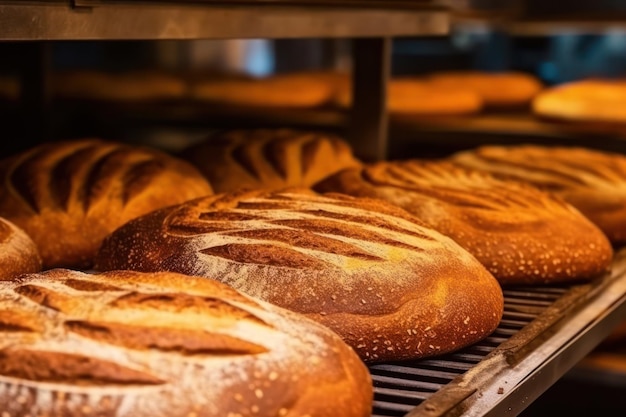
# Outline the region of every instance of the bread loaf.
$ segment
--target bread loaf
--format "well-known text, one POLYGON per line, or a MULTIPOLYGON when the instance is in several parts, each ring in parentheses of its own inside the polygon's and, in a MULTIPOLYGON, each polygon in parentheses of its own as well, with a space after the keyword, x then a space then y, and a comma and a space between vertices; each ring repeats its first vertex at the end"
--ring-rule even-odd
POLYGON ((626 80, 589 79, 559 85, 546 90, 536 96, 532 103, 533 113, 537 116, 544 118, 572 122, 586 122, 613 123, 622 124, 626 122, 626 110, 623 105, 626 100, 626 80))
POLYGON ((196 278, 170 273, 148 274, 126 271, 116 271, 100 275, 90 275, 74 271, 57 269, 40 274, 25 275, 16 280, 0 282, 0 409, 5 416, 96 417, 178 417, 274 416, 365 417, 371 415, 372 385, 367 369, 354 352, 331 331, 303 317, 245 296, 214 280, 196 278))
POLYGON ((9 280, 21 274, 39 272, 42 267, 42 262, 35 244, 29 236, 24 231, 5 219, 0 218, 0 280, 9 280))
POLYGON ((486 107, 495 108, 503 108, 527 106, 532 100, 543 88, 542 83, 533 75, 515 71, 493 72, 469 71, 444 71, 442 72, 434 73, 426 77, 429 82, 441 88, 468 90, 475 92, 480 96, 486 107))
MULTIPOLYGON (((483 100, 477 93, 469 89, 459 88, 451 88, 436 85, 424 79, 407 77, 389 79, 387 95, 387 108, 389 112, 394 114, 425 115, 457 115, 478 113, 483 107, 483 100)), ((352 87, 349 77, 343 83, 339 83, 334 102, 340 107, 346 108, 352 106, 352 87)))
POLYGON ((75 141, 47 143, 0 161, 0 214, 24 230, 36 243, 46 269, 57 266, 87 268, 92 265, 93 257, 104 237, 126 221, 155 209, 212 193, 211 188, 198 171, 190 164, 155 150, 97 140, 86 139, 75 141))
POLYGON ((357 196, 381 198, 406 209, 428 225, 453 239, 482 262, 501 284, 542 284, 590 279, 604 273, 610 266, 612 258, 611 245, 601 231, 574 208, 558 198, 525 184, 499 180, 485 173, 465 169, 446 162, 410 160, 371 164, 360 170, 345 170, 315 186, 318 191, 335 191, 357 196))
POLYGON ((96 269, 133 269, 143 271, 167 270, 214 278, 248 294, 305 315, 333 329, 367 361, 398 360, 430 356, 458 349, 482 339, 496 328, 502 315, 503 297, 498 283, 475 258, 449 239, 426 227, 403 210, 380 201, 336 195, 321 196, 307 190, 263 191, 259 190, 206 197, 151 213, 128 223, 106 238, 97 257, 96 269))
POLYGON ((180 77, 163 72, 151 71, 132 71, 121 73, 113 73, 109 72, 80 70, 74 71, 59 72, 53 75, 52 94, 58 98, 103 101, 136 102, 171 100, 180 100, 186 96, 188 87, 185 81, 180 77))
POLYGON ((243 188, 266 188, 273 189, 289 187, 308 187, 339 170, 360 165, 353 155, 349 146, 343 139, 331 134, 284 129, 258 129, 254 130, 239 130, 220 132, 211 136, 204 141, 187 149, 182 156, 196 166, 207 178, 216 192, 228 192, 243 188))
POLYGON ((294 73, 282 74, 261 78, 233 78, 217 77, 213 79, 206 79, 193 82, 190 89, 190 94, 193 99, 215 103, 247 107, 264 107, 307 108, 320 106, 329 102, 335 89, 333 83, 322 74, 305 72, 303 73, 294 73))
POLYGON ((502 178, 526 182, 557 195, 578 209, 601 229, 614 244, 626 244, 626 156, 620 154, 600 151, 578 147, 525 145, 517 146, 486 146, 456 154, 451 159, 456 164, 481 170, 502 178))

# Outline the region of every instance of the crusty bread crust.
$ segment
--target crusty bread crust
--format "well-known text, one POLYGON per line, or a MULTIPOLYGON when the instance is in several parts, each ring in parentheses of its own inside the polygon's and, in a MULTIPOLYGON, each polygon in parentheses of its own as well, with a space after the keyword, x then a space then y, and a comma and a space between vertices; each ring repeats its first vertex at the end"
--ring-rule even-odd
POLYGON ((0 280, 9 280, 21 274, 39 272, 42 268, 42 262, 35 244, 27 234, 8 220, 0 218, 0 280))
POLYGON ((585 123, 594 122, 616 124, 626 124, 626 109, 623 104, 626 100, 626 80, 589 79, 559 85, 546 90, 535 97, 532 103, 533 113, 537 116, 553 120, 561 120, 571 122, 580 122, 585 123))
POLYGON ((188 86, 185 80, 178 76, 156 71, 132 71, 121 73, 117 73, 98 71, 79 70, 53 73, 52 94, 58 98, 81 100, 127 102, 135 102, 181 100, 187 95, 188 86))
MULTIPOLYGON (((414 77, 399 77, 388 80, 387 109, 391 114, 418 115, 456 115, 475 114, 482 110, 484 103, 479 94, 472 90, 458 87, 452 88, 437 85, 425 79, 414 77)), ((346 108, 352 106, 352 87, 350 78, 346 77, 343 82, 337 82, 337 91, 335 97, 335 103, 340 107, 346 108)))
POLYGON ((526 182, 559 196, 579 210, 602 230, 614 244, 626 244, 626 157, 619 154, 577 147, 526 145, 516 146, 486 146, 456 154, 451 159, 456 164, 484 171, 500 178, 526 182))
POLYGON ((259 78, 232 78, 218 77, 192 82, 190 89, 191 98, 198 100, 221 104, 256 107, 264 107, 307 108, 320 106, 329 102, 332 96, 334 89, 331 76, 326 76, 322 73, 310 72, 298 72, 296 73, 281 74, 259 78))
POLYGON ((217 281, 168 273, 148 274, 126 271, 115 271, 100 275, 57 269, 40 274, 26 275, 12 281, 0 281, 0 409, 8 416, 101 417, 175 417, 274 416, 365 417, 371 414, 372 388, 369 372, 357 355, 330 330, 303 317, 241 294, 217 281))
POLYGON ((404 208, 436 230, 452 238, 480 260, 501 284, 539 284, 575 281, 594 278, 608 270, 612 259, 612 248, 604 234, 573 207, 554 196, 522 183, 499 180, 486 173, 466 169, 447 162, 409 160, 370 164, 360 170, 345 170, 315 186, 318 191, 334 191, 362 197, 380 198, 404 208))
POLYGON ((341 195, 321 196, 307 190, 255 191, 215 195, 150 213, 126 224, 107 237, 97 257, 96 269, 131 269, 145 271, 169 270, 217 279, 251 295, 305 315, 332 328, 367 361, 399 360, 430 356, 459 349, 484 338, 496 328, 502 316, 503 298, 499 284, 476 259, 450 239, 426 227, 405 211, 379 200, 359 199, 341 195))
POLYGON ((443 88, 470 90, 478 94, 482 99, 487 108, 506 108, 526 106, 532 101, 534 97, 542 91, 543 86, 539 79, 530 74, 515 71, 493 72, 469 71, 444 71, 430 74, 426 79, 434 85, 443 88))
POLYGON ((47 143, 0 161, 0 214, 24 230, 36 243, 43 261, 44 268, 61 267, 90 268, 93 258, 103 238, 117 227, 131 219, 155 209, 212 193, 211 188, 199 172, 188 163, 156 150, 92 139, 47 143))
POLYGON ((328 176, 344 168, 359 166, 360 162, 353 156, 350 146, 341 138, 332 134, 284 129, 257 129, 255 130, 239 130, 220 132, 211 136, 204 141, 185 150, 183 157, 195 165, 207 178, 216 192, 229 192, 244 188, 264 188, 273 189, 289 187, 308 187, 328 176))

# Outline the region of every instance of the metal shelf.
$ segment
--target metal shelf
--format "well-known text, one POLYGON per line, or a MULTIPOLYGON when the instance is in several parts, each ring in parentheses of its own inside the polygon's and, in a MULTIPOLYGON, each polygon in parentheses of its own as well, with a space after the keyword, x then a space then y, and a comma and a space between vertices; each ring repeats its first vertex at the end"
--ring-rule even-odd
POLYGON ((448 33, 449 15, 445 8, 427 3, 420 6, 387 8, 374 7, 369 4, 338 7, 323 6, 309 7, 303 5, 273 4, 256 5, 233 3, 225 6, 223 1, 203 4, 184 2, 173 4, 169 2, 98 2, 78 2, 79 6, 71 7, 67 1, 50 1, 36 3, 0 2, 0 40, 10 41, 43 40, 126 40, 260 38, 288 38, 321 37, 334 38, 415 36, 422 35, 440 35, 448 33))

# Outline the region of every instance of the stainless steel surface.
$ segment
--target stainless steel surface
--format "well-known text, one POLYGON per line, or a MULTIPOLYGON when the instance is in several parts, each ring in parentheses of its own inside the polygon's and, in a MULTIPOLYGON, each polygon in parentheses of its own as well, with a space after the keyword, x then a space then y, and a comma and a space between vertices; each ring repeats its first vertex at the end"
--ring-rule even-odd
POLYGON ((0 2, 0 40, 67 40, 170 39, 271 38, 397 36, 447 34, 449 21, 447 11, 439 7, 430 7, 406 9, 349 8, 288 6, 266 6, 218 5, 214 6, 193 4, 179 5, 109 5, 71 8, 65 3, 50 2, 37 5, 26 5, 15 2, 0 2))
POLYGON ((388 126, 388 115, 386 109, 387 81, 390 75, 391 59, 391 38, 373 38, 371 39, 357 39, 353 41, 353 95, 348 138, 351 143, 357 157, 368 162, 386 159, 387 154, 388 126))
POLYGON ((481 342, 455 353, 428 360, 394 364, 376 365, 371 367, 375 386, 375 416, 439 417, 448 416, 491 416, 518 415, 607 336, 614 327, 626 317, 626 251, 621 251, 616 256, 611 274, 592 283, 558 287, 530 287, 505 290, 505 314, 499 327, 490 337, 481 342))

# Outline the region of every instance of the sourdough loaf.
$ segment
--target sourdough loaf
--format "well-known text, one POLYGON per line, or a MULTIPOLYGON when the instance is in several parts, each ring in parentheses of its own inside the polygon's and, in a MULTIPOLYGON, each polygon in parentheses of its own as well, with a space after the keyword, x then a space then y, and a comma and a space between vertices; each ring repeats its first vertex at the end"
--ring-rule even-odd
POLYGON ((334 89, 331 76, 327 77, 323 73, 309 72, 297 72, 258 78, 228 77, 217 77, 209 79, 197 80, 191 83, 190 95, 193 99, 220 104, 233 105, 247 107, 270 107, 303 108, 316 107, 328 103, 332 96, 334 89))
POLYGON ((623 104, 626 100, 626 80, 594 79, 587 79, 563 84, 547 89, 535 97, 532 104, 533 113, 542 118, 572 122, 621 124, 626 123, 626 109, 623 104))
POLYGON ((0 218, 0 280, 9 280, 21 274, 39 272, 42 267, 42 262, 35 244, 29 236, 24 231, 5 219, 0 218))
POLYGON ((56 269, 40 274, 25 275, 13 281, 0 282, 0 409, 4 416, 99 417, 177 417, 274 416, 369 417, 372 404, 372 384, 367 369, 355 353, 328 329, 303 317, 241 294, 216 281, 169 273, 148 274, 126 271, 115 271, 100 275, 91 275, 69 270, 56 269))
POLYGON ((381 198, 406 209, 428 225, 453 239, 480 260, 501 284, 541 284, 590 279, 603 273, 611 266, 612 248, 603 233, 574 208, 556 197, 525 184, 500 180, 482 172, 465 169, 448 162, 409 160, 375 163, 358 170, 345 170, 314 186, 318 191, 335 191, 357 196, 381 198))
POLYGON ((288 187, 308 187, 339 170, 360 165, 353 155, 350 146, 341 138, 332 134, 284 129, 256 129, 254 130, 238 130, 219 132, 211 136, 204 141, 185 150, 182 156, 196 166, 207 178, 216 192, 228 192, 243 188, 267 188, 274 189, 288 187))
MULTIPOLYGON (((418 115, 458 115, 478 113, 483 107, 483 101, 480 95, 470 89, 458 88, 452 88, 436 85, 424 79, 413 77, 398 77, 388 81, 387 102, 387 110, 393 114, 418 115)), ((337 90, 335 94, 335 104, 344 108, 352 106, 352 87, 350 78, 346 77, 342 83, 337 83, 337 90)))
POLYGON ((169 270, 217 279, 253 296, 303 314, 333 329, 367 361, 395 360, 424 357, 458 349, 482 339, 495 329, 502 315, 503 297, 498 283, 475 258, 451 240, 426 227, 403 210, 381 201, 355 198, 339 195, 322 196, 306 190, 261 191, 257 190, 211 196, 153 212, 126 224, 105 239, 97 258, 96 269, 133 269, 143 271, 169 270))
POLYGON ((152 149, 137 147, 92 139, 47 143, 0 161, 0 214, 24 230, 36 243, 46 269, 59 266, 89 268, 103 237, 128 220, 155 209, 212 193, 211 188, 199 172, 188 163, 152 149))
POLYGON ((453 155, 451 160, 456 164, 481 170, 504 179, 524 181, 559 196, 578 209, 601 229, 614 244, 626 244, 626 156, 619 154, 577 147, 526 145, 516 146, 485 146, 453 155))
POLYGON ((164 72, 154 71, 131 71, 119 73, 83 70, 59 72, 53 75, 52 94, 58 98, 69 99, 104 101, 133 102, 179 100, 186 96, 188 87, 186 83, 181 77, 164 72))
POLYGON ((464 71, 444 71, 431 74, 427 77, 428 81, 437 87, 473 91, 481 97, 486 107, 493 108, 505 108, 527 106, 532 100, 543 88, 542 83, 533 75, 521 72, 513 71, 496 72, 464 71))

